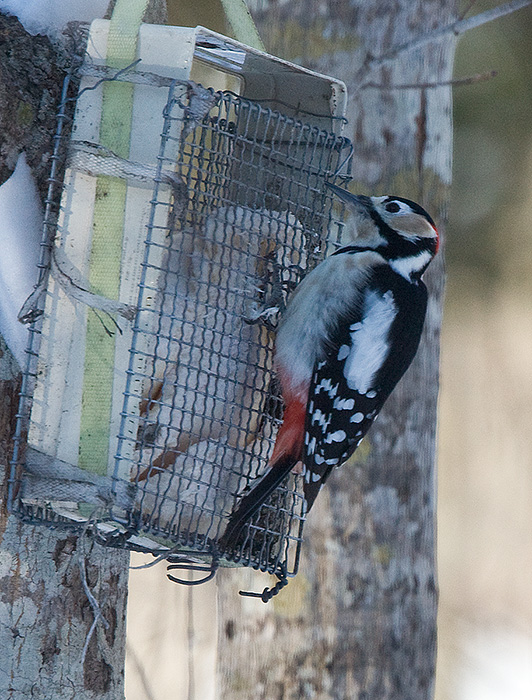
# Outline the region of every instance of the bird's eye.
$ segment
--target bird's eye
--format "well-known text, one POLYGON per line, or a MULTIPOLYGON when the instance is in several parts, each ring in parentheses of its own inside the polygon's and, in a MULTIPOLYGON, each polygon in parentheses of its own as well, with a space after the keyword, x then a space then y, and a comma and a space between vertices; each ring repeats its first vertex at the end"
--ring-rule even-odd
POLYGON ((386 204, 385 208, 388 212, 393 213, 400 211, 400 207, 398 203, 396 202, 391 202, 387 204, 386 204))

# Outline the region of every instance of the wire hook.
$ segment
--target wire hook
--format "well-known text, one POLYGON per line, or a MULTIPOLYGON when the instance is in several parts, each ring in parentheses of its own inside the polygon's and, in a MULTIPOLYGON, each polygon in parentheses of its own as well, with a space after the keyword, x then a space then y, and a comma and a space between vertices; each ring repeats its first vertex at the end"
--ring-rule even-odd
POLYGON ((279 580, 275 586, 271 588, 266 587, 261 593, 246 591, 239 591, 239 595, 246 597, 252 597, 261 599, 263 603, 267 603, 283 589, 289 582, 287 578, 286 565, 281 563, 280 567, 280 571, 275 573, 279 580))

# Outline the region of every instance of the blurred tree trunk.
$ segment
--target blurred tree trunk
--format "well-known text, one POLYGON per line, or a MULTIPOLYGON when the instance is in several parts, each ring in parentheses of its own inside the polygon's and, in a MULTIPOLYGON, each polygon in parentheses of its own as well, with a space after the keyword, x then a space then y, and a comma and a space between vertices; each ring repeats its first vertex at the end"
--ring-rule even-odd
MULTIPOLYGON (((126 608, 129 553, 92 545, 63 530, 56 531, 23 523, 7 513, 5 500, 20 376, 18 367, 0 337, 0 478, 2 485, 0 512, 0 632, 0 697, 15 700, 34 698, 45 700, 122 700, 124 696, 125 614, 126 608), (83 579, 97 601, 108 626, 98 624, 83 658, 83 649, 95 617, 84 587, 83 579)), ((64 60, 46 37, 28 35, 16 18, 0 14, 0 184, 8 178, 14 168, 19 153, 24 150, 35 175, 39 190, 44 198, 55 129, 55 113, 61 89, 62 72, 59 67, 64 60)))
MULTIPOLYGON (((424 335, 417 357, 353 461, 332 475, 307 523, 300 573, 271 604, 236 597, 236 589, 265 586, 250 572, 222 571, 219 577, 220 620, 219 663, 223 699, 230 700, 315 699, 426 700, 432 696, 434 683, 437 597, 434 550, 435 512, 435 451, 440 327, 443 285, 443 260, 440 254, 426 276, 430 299, 424 335)), ((402 195, 424 204, 441 226, 444 221, 451 177, 451 87, 392 89, 394 85, 424 85, 451 79, 455 40, 453 36, 398 55, 394 60, 381 65, 371 60, 456 18, 456 0, 336 0, 278 1, 258 0, 249 3, 268 51, 345 80, 349 95, 347 135, 354 143, 352 192, 402 195)))

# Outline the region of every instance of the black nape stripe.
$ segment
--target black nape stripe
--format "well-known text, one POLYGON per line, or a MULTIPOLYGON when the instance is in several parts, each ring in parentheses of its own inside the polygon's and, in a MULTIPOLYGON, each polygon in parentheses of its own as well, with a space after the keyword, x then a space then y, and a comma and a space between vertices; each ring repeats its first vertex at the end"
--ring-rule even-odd
POLYGON ((340 248, 330 255, 332 256, 341 254, 348 253, 369 252, 367 251, 375 252, 377 248, 366 246, 359 246, 352 244, 354 245, 348 245, 340 248))

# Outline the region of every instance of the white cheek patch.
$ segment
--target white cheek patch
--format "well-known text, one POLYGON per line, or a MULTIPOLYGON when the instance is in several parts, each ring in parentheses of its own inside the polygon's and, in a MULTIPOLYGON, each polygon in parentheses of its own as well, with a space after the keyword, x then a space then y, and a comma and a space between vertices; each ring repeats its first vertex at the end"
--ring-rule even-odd
POLYGON ((431 252, 423 251, 417 255, 390 261, 390 265, 393 270, 408 280, 410 280, 413 274, 415 274, 426 267, 432 258, 431 252))
POLYGON ((365 293, 364 308, 364 316, 361 322, 351 325, 351 349, 344 366, 344 373, 348 386, 362 394, 366 394, 372 387, 374 383, 374 378, 386 359, 389 351, 389 344, 388 340, 390 329, 397 313, 397 309, 392 292, 388 291, 383 295, 371 290, 365 293))

